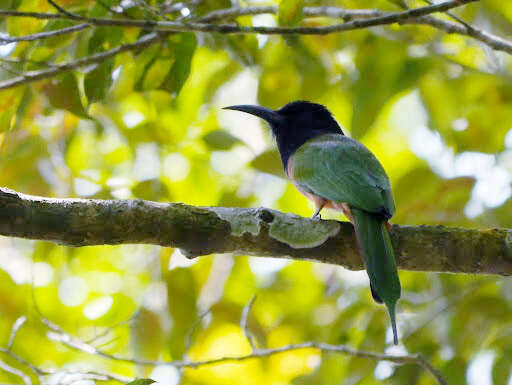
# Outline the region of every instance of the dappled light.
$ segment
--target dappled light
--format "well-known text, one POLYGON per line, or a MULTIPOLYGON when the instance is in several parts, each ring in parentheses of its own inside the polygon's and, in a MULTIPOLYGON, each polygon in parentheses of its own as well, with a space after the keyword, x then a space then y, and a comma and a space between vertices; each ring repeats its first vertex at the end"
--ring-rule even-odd
MULTIPOLYGON (((22 214, 49 231, 61 225, 77 231, 73 238, 0 237, 0 384, 61 384, 128 383, 137 378, 150 378, 164 385, 238 384, 301 385, 326 384, 439 384, 512 385, 512 290, 510 249, 488 250, 484 231, 474 250, 453 250, 449 248, 458 231, 431 247, 414 238, 408 243, 400 237, 416 231, 444 231, 444 226, 465 229, 512 228, 512 1, 438 1, 338 0, 330 2, 286 0, 264 3, 227 1, 7 0, 0 3, 0 187, 40 197, 138 201, 109 209, 85 208, 68 223, 62 217, 42 219, 28 209, 22 214), (352 233, 344 227, 320 231, 321 241, 302 232, 290 243, 272 233, 275 211, 257 211, 258 206, 310 218, 316 208, 286 179, 271 131, 261 119, 221 108, 244 103, 277 109, 294 100, 307 100, 327 106, 345 134, 368 146, 382 164, 390 180, 396 205, 392 232, 403 293, 397 307, 399 346, 395 346, 386 308, 373 302, 367 273, 324 262, 339 261, 331 253, 308 255, 304 249, 322 246, 328 238, 344 245, 352 233), (144 206, 141 200, 157 202, 152 207, 164 210, 163 203, 184 203, 168 209, 192 220, 171 235, 155 224, 136 245, 122 245, 117 233, 83 227, 79 217, 91 216, 108 224, 122 210, 144 206), (211 217, 219 221, 223 214, 205 210, 189 214, 190 206, 256 208, 226 222, 230 239, 221 245, 204 227, 194 239, 194 226, 211 217), (416 266, 408 245, 422 245, 424 265, 416 266), (435 246, 447 254, 425 256, 435 246), (193 239, 207 240, 190 248, 193 239), (177 235, 187 239, 174 245, 177 235)), ((343 265, 363 267, 351 242, 343 265)), ((345 214, 326 208, 321 218, 347 221, 345 214)), ((147 219, 131 215, 126 233, 147 219)), ((170 215, 165 220, 175 226, 180 220, 170 215)))

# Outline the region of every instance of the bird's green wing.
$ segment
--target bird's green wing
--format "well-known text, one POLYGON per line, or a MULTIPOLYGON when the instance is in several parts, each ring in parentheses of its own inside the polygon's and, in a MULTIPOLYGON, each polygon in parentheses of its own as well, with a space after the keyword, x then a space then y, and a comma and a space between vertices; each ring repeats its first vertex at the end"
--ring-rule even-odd
POLYGON ((291 164, 290 170, 292 175, 290 175, 299 186, 306 191, 335 202, 346 203, 350 206, 372 213, 380 213, 389 218, 394 214, 395 208, 389 180, 382 166, 373 154, 362 144, 348 137, 334 134, 326 134, 307 142, 298 149, 290 160, 291 164))

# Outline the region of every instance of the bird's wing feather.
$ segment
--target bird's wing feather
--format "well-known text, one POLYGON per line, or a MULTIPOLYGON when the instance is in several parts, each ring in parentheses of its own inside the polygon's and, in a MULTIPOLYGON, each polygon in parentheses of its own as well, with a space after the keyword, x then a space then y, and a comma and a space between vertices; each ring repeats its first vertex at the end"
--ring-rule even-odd
POLYGON ((380 213, 387 217, 391 217, 395 211, 395 207, 391 192, 390 182, 382 166, 373 154, 362 144, 346 136, 333 134, 326 134, 318 137, 302 145, 291 158, 291 176, 300 187, 309 192, 335 202, 346 203, 350 206, 374 213, 380 213))

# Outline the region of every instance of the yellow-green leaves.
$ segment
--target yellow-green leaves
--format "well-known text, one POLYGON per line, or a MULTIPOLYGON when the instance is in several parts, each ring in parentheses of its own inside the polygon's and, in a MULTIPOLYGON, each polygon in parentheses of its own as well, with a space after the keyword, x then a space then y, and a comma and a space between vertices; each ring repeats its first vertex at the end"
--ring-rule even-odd
POLYGON ((15 121, 16 113, 20 102, 24 92, 23 88, 20 87, 18 88, 2 91, 0 91, 0 133, 5 131, 9 129, 15 121))
POLYGON ((303 10, 302 10, 304 2, 303 0, 281 0, 279 4, 278 13, 278 19, 280 24, 293 26, 298 24, 302 21, 303 17, 303 10))
POLYGON ((89 103, 92 103, 98 101, 102 101, 107 95, 113 81, 112 76, 113 64, 113 60, 108 60, 99 64, 98 64, 84 76, 84 90, 89 103))
POLYGON ((239 139, 228 132, 224 130, 216 130, 210 132, 203 137, 204 142, 213 150, 218 150, 225 151, 231 149, 234 145, 239 144, 243 144, 243 142, 239 139))
POLYGON ((258 155, 251 161, 250 166, 260 171, 280 177, 285 177, 281 160, 279 154, 277 150, 270 150, 262 153, 258 155))
POLYGON ((64 109, 82 118, 88 118, 88 114, 83 105, 82 102, 77 79, 73 73, 68 72, 56 78, 51 80, 43 86, 43 91, 47 96, 50 103, 54 108, 60 109, 64 109))
POLYGON ((194 33, 185 33, 172 36, 167 40, 167 43, 174 59, 172 66, 162 83, 161 88, 173 94, 179 93, 189 75, 190 71, 192 58, 197 45, 197 39, 194 33))

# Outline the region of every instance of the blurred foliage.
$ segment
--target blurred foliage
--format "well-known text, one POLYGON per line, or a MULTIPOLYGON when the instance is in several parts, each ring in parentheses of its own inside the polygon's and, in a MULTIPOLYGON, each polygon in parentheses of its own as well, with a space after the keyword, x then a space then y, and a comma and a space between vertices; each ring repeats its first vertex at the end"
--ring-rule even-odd
MULTIPOLYGON (((104 62, 28 85, 0 92, 0 184, 22 192, 46 196, 114 199, 132 198, 227 206, 267 206, 309 217, 313 208, 283 177, 279 158, 265 125, 250 116, 220 109, 225 105, 258 103, 275 109, 292 100, 307 99, 327 105, 348 134, 365 143, 377 155, 390 175, 397 204, 395 223, 414 225, 429 224, 467 227, 512 226, 512 133, 512 62, 509 56, 494 52, 471 40, 420 26, 392 26, 325 36, 226 36, 188 33, 172 34, 158 44, 139 51, 126 52, 104 62)), ((139 367, 74 351, 50 341, 37 310, 72 334, 113 354, 144 359, 206 359, 250 353, 250 346, 239 326, 242 310, 255 293, 257 297, 247 323, 259 346, 273 347, 310 340, 347 345, 364 350, 390 352, 391 333, 385 310, 372 302, 365 274, 327 265, 245 257, 211 256, 188 262, 177 250, 146 246, 92 247, 73 249, 46 243, 4 238, 0 240, 0 347, 8 344, 11 325, 23 314, 29 318, 18 332, 12 351, 38 367, 66 370, 93 370, 140 378, 151 377, 163 384, 433 384, 431 376, 412 364, 400 367, 345 355, 321 354, 313 350, 292 351, 267 358, 180 371, 167 367, 139 367)), ((509 382, 512 359, 512 280, 505 278, 402 271, 403 296, 398 317, 403 346, 397 352, 423 353, 451 384, 466 384, 474 371, 498 385, 509 382), (490 367, 480 366, 484 357, 491 357, 490 367)), ((146 31, 133 28, 99 27, 73 34, 9 46, 0 53, 0 79, 97 53, 140 38, 146 31)), ((462 17, 504 36, 512 32, 512 2, 488 0, 455 11, 462 17)), ((302 5, 319 5, 320 1, 282 0, 272 23, 286 25, 324 25, 325 18, 304 19, 302 5)), ((0 32, 15 36, 67 27, 71 23, 10 17, 0 21, 0 32)), ((69 11, 96 17, 116 17, 107 7, 119 10, 119 0, 60 0, 69 11)), ((170 1, 124 1, 123 17, 154 18, 154 10, 170 1)), ((349 8, 377 8, 397 11, 402 1, 368 0, 338 0, 328 3, 349 8)), ((2 8, 38 12, 55 11, 46 1, 34 0, 2 2, 2 8)), ((191 18, 232 5, 228 0, 208 0, 190 3, 191 18)), ((39 381, 28 368, 2 352, 0 359, 39 381)), ((20 377, 1 371, 0 383, 20 383, 20 377)), ((237 18, 240 25, 253 25, 251 16, 237 18)), ((58 383, 63 377, 49 376, 48 383, 58 383)), ((409 6, 425 5, 419 1, 407 1, 409 6)), ((325 217, 340 218, 338 213, 327 212, 325 217)), ((187 14, 169 13, 171 20, 187 14)))

